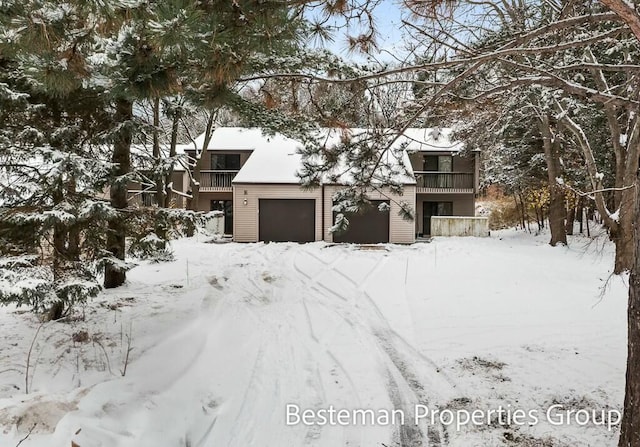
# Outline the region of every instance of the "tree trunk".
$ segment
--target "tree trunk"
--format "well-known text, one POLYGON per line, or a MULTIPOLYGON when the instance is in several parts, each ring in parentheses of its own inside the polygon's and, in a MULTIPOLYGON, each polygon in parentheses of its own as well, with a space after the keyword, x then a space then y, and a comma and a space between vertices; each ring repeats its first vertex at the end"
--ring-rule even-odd
POLYGON ((160 150, 159 134, 160 130, 160 99, 156 96, 153 100, 152 110, 153 114, 153 140, 152 155, 156 171, 153 176, 155 187, 155 194, 156 216, 154 222, 154 232, 160 240, 161 249, 166 249, 167 229, 166 221, 158 208, 165 207, 165 177, 162 171, 161 167, 163 163, 163 155, 160 150))
MULTIPOLYGON (((64 273, 66 266, 66 239, 68 233, 66 227, 62 224, 59 223, 54 225, 53 236, 53 276, 54 282, 58 282, 64 278, 64 273)), ((63 316, 65 304, 59 299, 54 301, 47 311, 49 321, 50 320, 58 320, 63 316)))
MULTIPOLYGON (((160 102, 159 97, 155 97, 153 103, 153 146, 152 150, 153 160, 156 165, 156 169, 158 169, 162 163, 162 155, 160 152, 159 133, 160 129, 160 102)), ((156 198, 156 203, 158 207, 163 207, 165 202, 165 178, 162 172, 158 171, 154 175, 156 198)))
POLYGON ((635 188, 622 191, 620 204, 617 211, 618 215, 617 222, 613 225, 609 225, 610 238, 616 245, 615 257, 614 273, 619 274, 625 271, 631 270, 633 266, 635 254, 634 239, 634 222, 635 212, 634 208, 635 196, 635 188))
POLYGON ((574 222, 576 219, 576 209, 575 205, 572 200, 570 205, 568 209, 566 223, 566 234, 569 235, 573 235, 574 231, 574 222))
POLYGON ((522 193, 518 190, 517 196, 520 200, 519 211, 522 221, 522 227, 523 231, 527 231, 527 229, 528 217, 526 216, 524 200, 522 193))
MULTIPOLYGON (((113 144, 112 162, 116 165, 114 169, 114 179, 110 186, 110 198, 111 206, 117 210, 125 210, 128 204, 127 198, 128 180, 121 178, 130 172, 130 150, 132 139, 131 121, 133 116, 133 102, 119 98, 116 102, 115 122, 123 125, 113 144)), ((108 222, 107 249, 116 259, 125 260, 126 226, 124 216, 120 215, 108 222)), ((123 284, 126 278, 125 270, 109 263, 105 266, 104 279, 104 288, 110 288, 118 287, 123 284)))
POLYGON ((634 251, 633 235, 623 231, 619 231, 612 236, 616 247, 615 254, 615 260, 614 273, 619 274, 625 271, 629 271, 633 267, 635 249, 634 251))
MULTIPOLYGON (((76 223, 70 226, 68 232, 68 237, 67 256, 68 260, 72 262, 76 262, 80 260, 80 225, 76 223)), ((76 196, 76 182, 75 178, 71 178, 67 185, 67 194, 71 197, 76 196)))
POLYGON ((199 197, 199 188, 201 177, 200 172, 204 165, 209 143, 211 139, 215 124, 215 114, 211 112, 208 119, 205 131, 205 137, 203 143, 203 147, 199 148, 196 148, 196 161, 193 173, 191 210, 198 211, 199 197))
POLYGON ((580 234, 583 234, 584 224, 584 199, 583 197, 579 197, 577 206, 578 208, 577 213, 579 224, 579 230, 580 234))
MULTIPOLYGON (((629 282, 628 317, 628 351, 623 419, 621 425, 621 432, 618 447, 633 447, 640 446, 640 224, 640 187, 636 186, 635 191, 635 214, 634 245, 635 259, 632 266, 629 282)), ((640 174, 637 179, 640 180, 640 174)))
MULTIPOLYGON (((172 124, 169 158, 172 159, 176 156, 177 150, 177 145, 179 125, 181 116, 181 110, 179 107, 174 113, 172 124)), ((172 196, 172 192, 168 185, 172 185, 173 177, 173 163, 167 173, 165 179, 165 185, 167 185, 167 190, 164 199, 164 207, 168 209, 171 205, 172 196)))
POLYGON ((548 115, 543 115, 540 125, 540 129, 543 140, 543 145, 548 174, 549 192, 550 196, 549 201, 549 226, 551 233, 550 245, 555 247, 558 243, 566 245, 567 241, 565 222, 565 195, 564 188, 558 184, 557 180, 561 175, 561 167, 557 142, 552 139, 551 129, 548 115))
MULTIPOLYGON (((199 188, 201 177, 200 172, 204 165, 208 147, 212 137, 213 132, 215 129, 215 114, 212 110, 210 113, 205 131, 205 136, 202 147, 195 150, 196 162, 193 168, 192 179, 192 198, 189 204, 189 209, 195 211, 199 211, 199 188)), ((195 233, 195 227, 191 224, 187 229, 187 236, 192 237, 195 233)))

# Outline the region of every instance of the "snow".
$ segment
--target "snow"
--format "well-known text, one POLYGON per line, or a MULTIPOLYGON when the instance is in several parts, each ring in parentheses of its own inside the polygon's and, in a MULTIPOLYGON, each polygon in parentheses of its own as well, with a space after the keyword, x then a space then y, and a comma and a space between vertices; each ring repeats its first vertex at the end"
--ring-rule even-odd
MULTIPOLYGON (((234 183, 263 183, 300 184, 299 174, 303 166, 303 159, 299 152, 303 145, 302 142, 277 134, 271 136, 263 135, 260 128, 220 127, 214 130, 208 147, 210 151, 252 151, 248 159, 234 179, 234 183)), ((407 153, 415 151, 458 152, 463 148, 462 143, 450 141, 452 129, 409 128, 393 142, 383 161, 393 168, 400 168, 398 173, 394 175, 394 180, 404 184, 416 184, 407 153), (399 162, 394 154, 399 151, 403 151, 399 162)), ((329 147, 339 143, 345 131, 341 129, 322 129, 318 136, 318 140, 329 147)), ((180 146, 180 151, 203 149, 205 135, 203 134, 195 139, 193 143, 180 146)), ((367 137, 369 130, 362 128, 347 129, 352 139, 367 137)), ((340 181, 345 184, 350 183, 350 177, 344 165, 336 167, 336 172, 341 172, 340 181)), ((395 136, 394 130, 385 130, 387 137, 395 136)))
POLYGON ((351 245, 206 243, 203 235, 173 242, 176 261, 161 264, 143 263, 129 272, 126 286, 101 292, 69 322, 45 322, 35 340, 30 360, 29 395, 24 394, 26 356, 40 324, 36 316, 11 307, 0 308, 0 320, 5 336, 0 344, 0 445, 14 446, 38 422, 23 447, 68 447, 73 439, 80 447, 211 446, 314 446, 435 445, 427 439, 446 433, 449 446, 503 446, 507 436, 521 441, 510 445, 615 446, 618 432, 601 425, 553 424, 543 418, 545 409, 556 403, 571 409, 620 409, 623 397, 626 347, 626 277, 610 277, 614 246, 605 238, 594 240, 574 235, 568 247, 549 247, 547 237, 506 230, 485 238, 436 238, 430 244, 358 246, 351 245), (539 411, 540 422, 532 425, 485 423, 474 425, 413 424, 409 416, 417 403, 432 409, 485 410, 501 407, 539 411), (343 409, 402 410, 408 415, 404 425, 286 425, 285 412, 288 403, 304 409, 343 409), (87 341, 73 341, 80 331, 87 331, 87 341))
MULTIPOLYGON (((302 165, 302 155, 298 153, 301 143, 295 140, 279 135, 269 138, 261 137, 258 139, 253 140, 255 150, 251 155, 238 173, 234 178, 233 183, 287 183, 300 184, 300 179, 297 174, 302 165)), ((217 129, 214 136, 218 131, 217 129)))
MULTIPOLYGON (((269 139, 262 134, 262 130, 258 128, 232 127, 217 127, 214 131, 207 149, 215 151, 220 150, 224 151, 243 150, 255 150, 257 144, 269 139)), ((190 144, 181 145, 182 150, 192 150, 196 149, 201 150, 204 145, 205 135, 204 133, 199 136, 190 144)))
POLYGON ((619 222, 620 216, 620 208, 619 208, 613 213, 612 213, 609 215, 610 219, 616 222, 619 222))
POLYGON ((625 145, 626 147, 627 141, 628 139, 626 134, 622 133, 621 133, 619 137, 619 144, 624 147, 625 145))
POLYGON ((401 139, 401 143, 407 144, 406 151, 424 151, 445 152, 449 151, 458 152, 463 149, 463 144, 458 141, 451 141, 451 135, 454 129, 448 128, 442 128, 436 129, 440 132, 434 132, 434 128, 409 128, 404 133, 401 139), (438 138, 434 140, 434 134, 439 134, 438 138))
MULTIPOLYGON (((269 141, 275 137, 264 136, 260 128, 232 127, 217 127, 213 133, 208 149, 214 151, 255 150, 265 141, 269 141)), ((460 151, 463 147, 462 142, 451 141, 452 128, 439 128, 439 138, 434 140, 434 128, 408 128, 398 140, 395 146, 407 145, 407 151, 433 151, 437 152, 448 151, 460 151)), ((192 143, 179 146, 183 150, 203 149, 205 134, 201 134, 192 143)), ((367 132, 366 128, 351 128, 350 132, 355 135, 367 132)), ((338 138, 339 132, 334 129, 323 129, 323 132, 334 132, 333 138, 338 138)), ((388 133, 393 133, 393 130, 387 130, 388 133)))

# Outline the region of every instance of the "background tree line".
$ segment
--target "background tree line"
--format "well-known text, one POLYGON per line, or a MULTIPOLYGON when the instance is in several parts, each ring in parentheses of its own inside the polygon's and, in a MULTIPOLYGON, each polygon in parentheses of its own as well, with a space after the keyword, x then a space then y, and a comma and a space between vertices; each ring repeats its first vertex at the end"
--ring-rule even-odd
MULTIPOLYGON (((381 158, 406 127, 455 125, 468 147, 484 148, 493 178, 516 191, 535 175, 547 190, 551 244, 567 243, 567 197, 580 197, 597 211, 616 246, 615 273, 631 270, 629 304, 629 351, 625 413, 619 446, 640 446, 640 298, 637 172, 640 152, 638 113, 640 18, 634 3, 616 0, 462 2, 405 0, 405 54, 390 61, 347 64, 325 51, 308 49, 309 37, 328 39, 346 29, 348 44, 355 50, 374 53, 377 43, 375 9, 380 0, 246 1, 103 2, 11 1, 0 3, 0 148, 2 192, 0 207, 1 300, 27 303, 58 318, 75 302, 99 292, 98 277, 106 287, 121 286, 131 265, 126 259, 127 240, 163 250, 173 232, 192 229, 198 213, 170 209, 171 174, 177 160, 176 146, 205 131, 205 149, 221 116, 301 138, 306 162, 300 181, 312 187, 347 154, 359 173, 343 199, 366 200, 364 191, 382 185, 401 190, 391 177, 380 179, 381 158), (313 135, 320 126, 370 128, 369 136, 327 147, 313 135), (128 205, 127 190, 130 181, 145 182, 155 193, 157 206, 140 209, 128 205), (145 146, 140 163, 131 163, 135 145, 145 146)), ((194 169, 189 198, 197 204, 201 150, 183 163, 194 169)))

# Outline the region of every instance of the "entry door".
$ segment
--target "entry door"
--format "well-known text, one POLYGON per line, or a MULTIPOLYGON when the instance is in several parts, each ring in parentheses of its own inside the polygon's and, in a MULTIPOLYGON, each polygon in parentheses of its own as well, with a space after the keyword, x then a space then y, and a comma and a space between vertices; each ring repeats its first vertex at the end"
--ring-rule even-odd
POLYGON ((233 234, 233 200, 212 200, 211 205, 211 211, 223 211, 224 215, 224 233, 229 235, 233 234))
POLYGON ((453 202, 436 202, 424 201, 423 204, 423 234, 428 235, 431 233, 431 216, 453 216, 453 202))

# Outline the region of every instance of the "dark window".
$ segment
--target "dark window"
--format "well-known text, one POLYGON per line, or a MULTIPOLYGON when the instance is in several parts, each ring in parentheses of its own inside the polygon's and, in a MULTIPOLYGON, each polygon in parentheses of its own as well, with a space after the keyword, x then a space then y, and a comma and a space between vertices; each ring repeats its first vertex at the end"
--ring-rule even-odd
POLYGON ((240 170, 240 154, 211 154, 211 170, 240 170))
POLYGON ((424 156, 424 171, 438 171, 438 156, 424 156))
POLYGON ((452 216, 453 214, 453 202, 438 202, 437 205, 437 216, 452 216))
POLYGON ((446 155, 445 156, 439 155, 425 155, 424 158, 423 171, 452 172, 452 167, 453 163, 452 156, 446 155))

